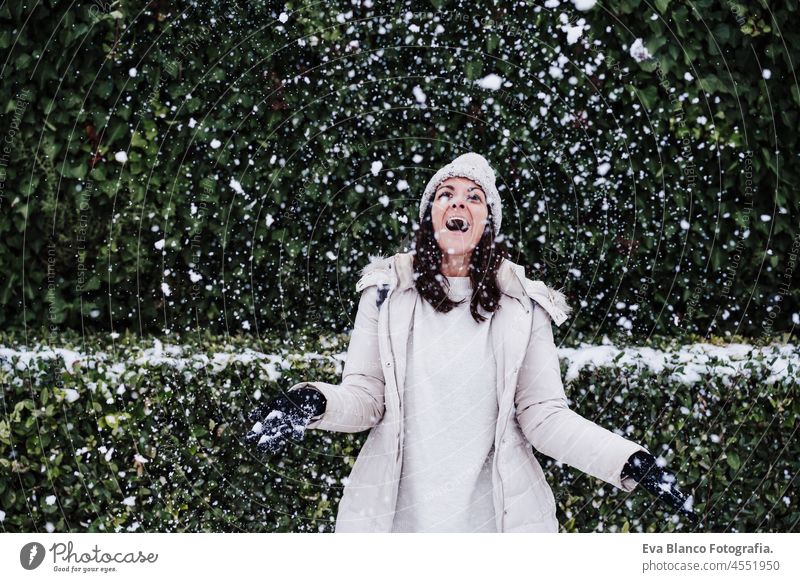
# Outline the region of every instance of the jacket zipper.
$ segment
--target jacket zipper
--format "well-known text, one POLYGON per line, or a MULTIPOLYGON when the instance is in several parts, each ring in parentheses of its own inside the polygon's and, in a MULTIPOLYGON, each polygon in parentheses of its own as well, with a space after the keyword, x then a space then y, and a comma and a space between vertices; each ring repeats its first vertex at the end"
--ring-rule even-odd
MULTIPOLYGON (((398 398, 399 418, 400 427, 398 443, 398 451, 395 460, 395 467, 400 460, 402 455, 402 445, 401 441, 404 428, 403 423, 402 401, 400 397, 400 393, 396 370, 396 358, 394 353, 393 344, 391 337, 390 316, 390 300, 394 293, 396 285, 390 289, 385 298, 386 320, 387 339, 391 360, 392 374, 395 380, 395 387, 397 391, 398 398)), ((395 494, 395 510, 397 498, 395 494)), ((400 480, 400 474, 396 478, 400 480)), ((396 485, 399 487, 399 483, 396 485)))
MULTIPOLYGON (((501 509, 503 513, 501 517, 501 532, 505 530, 505 500, 504 485, 498 463, 498 475, 500 476, 501 494, 501 509)), ((500 435, 505 435, 509 420, 508 418, 505 418, 504 425, 500 435)), ((516 367, 517 372, 522 366, 522 361, 524 363, 525 353, 523 353, 523 359, 516 367)), ((517 298, 517 300, 526 311, 527 314, 533 308, 526 308, 517 298)), ((530 342, 530 332, 528 335, 528 342, 530 342)), ((495 454, 499 453, 496 449, 495 454)), ((532 326, 532 321, 529 328, 532 326)), ((501 442, 504 437, 501 437, 501 442)), ((516 389, 515 385, 514 389, 516 389)))
MULTIPOLYGON (((390 301, 396 286, 390 289, 383 303, 385 304, 386 314, 387 342, 388 342, 391 359, 392 374, 395 380, 395 387, 397 391, 399 412, 399 420, 401 427, 401 436, 402 434, 402 400, 399 393, 400 392, 396 370, 396 359, 393 348, 393 343, 391 338, 390 315, 390 301)), ((401 448, 400 448, 398 454, 399 456, 401 448)))
POLYGON ((390 318, 390 309, 389 302, 390 296, 387 296, 386 302, 387 316, 386 314, 387 324, 387 339, 390 349, 392 373, 395 380, 395 386, 398 391, 398 402, 400 406, 401 404, 399 397, 399 388, 396 371, 396 358, 393 349, 393 345, 391 337, 390 318))

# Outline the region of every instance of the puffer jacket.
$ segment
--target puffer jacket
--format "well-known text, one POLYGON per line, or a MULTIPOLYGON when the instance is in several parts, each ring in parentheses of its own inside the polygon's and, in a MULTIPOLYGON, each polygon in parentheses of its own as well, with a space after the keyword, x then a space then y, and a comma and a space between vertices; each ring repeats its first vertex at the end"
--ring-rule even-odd
MULTIPOLYGON (((523 267, 505 259, 498 272, 498 285, 502 293, 500 307, 487 322, 497 364, 496 384, 498 407, 492 470, 493 494, 497 532, 558 532, 555 499, 531 448, 628 492, 636 488, 636 480, 619 476, 628 458, 636 451, 647 449, 584 418, 568 407, 550 321, 562 325, 571 310, 563 294, 540 281, 527 279, 523 267)), ((404 433, 403 398, 408 338, 418 294, 414 284, 411 253, 399 253, 389 257, 372 257, 355 288, 361 295, 340 384, 301 381, 290 389, 308 386, 321 391, 327 399, 327 411, 313 419, 307 428, 350 433, 371 430, 351 471, 338 508, 335 532, 391 532, 400 479, 404 433), (389 290, 379 308, 377 301, 379 288, 389 290)))

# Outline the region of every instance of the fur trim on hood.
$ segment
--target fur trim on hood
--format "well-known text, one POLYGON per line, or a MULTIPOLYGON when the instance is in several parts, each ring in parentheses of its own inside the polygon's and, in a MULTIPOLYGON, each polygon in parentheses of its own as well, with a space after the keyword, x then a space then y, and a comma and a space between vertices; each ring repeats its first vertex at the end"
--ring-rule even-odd
POLYGON ((370 262, 360 271, 361 277, 356 285, 356 289, 359 293, 368 287, 373 285, 380 286, 381 284, 388 285, 393 285, 390 266, 393 257, 384 256, 379 254, 377 255, 369 255, 370 262))
MULTIPOLYGON (((532 280, 525 277, 524 268, 506 259, 507 263, 516 274, 527 295, 541 305, 548 313, 556 324, 560 326, 572 312, 572 308, 568 303, 566 296, 563 292, 547 285, 542 280, 532 280)), ((399 253, 393 256, 369 255, 369 263, 360 271, 361 277, 355 286, 358 293, 373 285, 383 288, 395 286, 400 276, 393 267, 398 256, 405 255, 410 259, 410 253, 399 253)), ((410 282, 414 278, 409 275, 405 280, 410 282)), ((404 263, 410 265, 411 261, 404 261, 404 263)))

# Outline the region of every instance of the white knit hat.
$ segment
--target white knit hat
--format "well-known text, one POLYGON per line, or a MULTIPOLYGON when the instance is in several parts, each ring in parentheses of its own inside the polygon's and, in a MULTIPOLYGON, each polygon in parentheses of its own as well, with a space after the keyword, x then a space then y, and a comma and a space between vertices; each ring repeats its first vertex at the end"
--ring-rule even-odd
POLYGON ((435 173, 428 183, 421 198, 419 217, 421 223, 428 205, 437 187, 445 180, 452 177, 464 177, 472 180, 483 189, 491 212, 495 237, 499 234, 502 216, 502 211, 500 197, 495 184, 495 173, 485 158, 479 154, 473 152, 469 152, 458 157, 435 173))

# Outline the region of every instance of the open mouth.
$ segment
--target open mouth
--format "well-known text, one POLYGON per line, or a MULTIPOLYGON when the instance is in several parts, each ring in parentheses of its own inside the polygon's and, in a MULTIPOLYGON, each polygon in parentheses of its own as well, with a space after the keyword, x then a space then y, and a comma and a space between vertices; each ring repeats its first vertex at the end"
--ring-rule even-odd
POLYGON ((445 226, 449 231, 462 232, 466 232, 470 226, 466 219, 459 217, 451 217, 446 221, 445 226))

